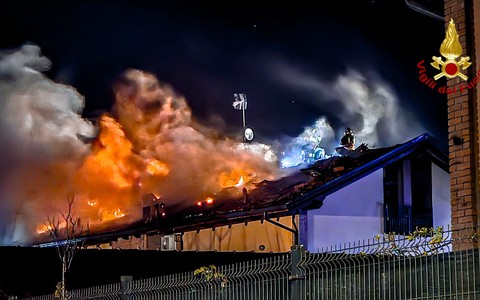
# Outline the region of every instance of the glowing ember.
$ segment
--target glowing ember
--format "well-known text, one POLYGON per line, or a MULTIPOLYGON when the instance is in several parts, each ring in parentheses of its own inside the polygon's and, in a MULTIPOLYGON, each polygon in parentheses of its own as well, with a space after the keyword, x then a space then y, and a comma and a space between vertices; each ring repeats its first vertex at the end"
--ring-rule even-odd
POLYGON ((198 201, 196 204, 196 205, 201 207, 202 206, 205 204, 212 204, 214 201, 215 200, 211 197, 207 197, 205 201, 198 201))

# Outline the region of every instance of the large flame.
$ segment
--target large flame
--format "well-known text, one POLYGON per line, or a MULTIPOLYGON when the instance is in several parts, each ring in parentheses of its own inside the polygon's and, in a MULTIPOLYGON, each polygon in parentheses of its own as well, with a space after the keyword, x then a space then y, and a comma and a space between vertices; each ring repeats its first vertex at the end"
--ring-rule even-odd
POLYGON ((79 205, 81 209, 80 212, 83 218, 87 217, 91 224, 99 223, 116 219, 125 216, 124 211, 132 210, 132 207, 139 204, 137 186, 137 184, 140 173, 141 163, 132 151, 132 144, 126 137, 119 123, 112 116, 104 114, 100 119, 100 135, 94 143, 91 154, 85 158, 82 166, 78 171, 75 178, 75 184, 80 201, 79 205))
MULTIPOLYGON (((154 75, 136 70, 128 70, 114 88, 116 102, 113 113, 104 113, 98 120, 98 134, 92 143, 86 142, 91 139, 93 130, 73 131, 63 143, 41 144, 37 148, 47 153, 48 147, 57 147, 47 162, 43 159, 27 161, 16 167, 2 183, 6 186, 13 186, 8 191, 13 199, 18 199, 15 222, 21 220, 32 233, 46 233, 50 229, 43 225, 46 219, 67 209, 66 195, 72 192, 75 196, 75 216, 89 223, 91 232, 102 229, 106 222, 114 221, 129 222, 138 220, 142 214, 144 195, 153 194, 165 204, 169 212, 172 207, 184 207, 192 204, 195 199, 205 199, 223 189, 231 187, 241 187, 256 180, 275 179, 279 170, 277 163, 265 155, 268 149, 254 151, 247 147, 239 147, 240 141, 222 137, 221 133, 213 129, 197 125, 191 118, 192 113, 185 99, 168 86, 158 81, 154 75), (74 138, 78 146, 71 142, 74 138), (58 158, 55 153, 63 153, 58 158), (71 149, 81 148, 78 152, 71 149), (17 182, 22 182, 20 189, 17 182), (70 150, 62 152, 64 148, 70 150)), ((64 136, 56 131, 51 133, 58 139, 64 136)), ((29 138, 32 133, 28 132, 24 135, 29 138)), ((73 93, 70 87, 65 93, 73 93)), ((61 86, 53 85, 61 91, 61 86)), ((59 109, 51 109, 51 114, 59 109)), ((24 117, 28 122, 30 115, 24 117)), ((48 95, 47 100, 55 96, 48 95)), ((61 115, 60 120, 67 119, 61 115)))
POLYGON ((160 83, 154 75, 137 70, 128 70, 115 87, 116 101, 114 109, 127 138, 131 141, 134 151, 146 167, 146 171, 141 174, 139 181, 140 194, 154 193, 162 195, 162 200, 167 204, 176 204, 187 199, 194 199, 203 198, 227 187, 240 186, 255 179, 272 179, 277 170, 276 162, 266 160, 263 154, 255 153, 246 149, 238 149, 239 142, 224 138, 218 138, 219 134, 204 133, 191 119, 191 111, 184 97, 177 94, 170 86, 160 83))
POLYGON ((441 45, 440 50, 441 55, 450 60, 454 60, 462 54, 462 47, 459 41, 459 39, 455 26, 453 19, 451 19, 449 23, 445 38, 441 45))
MULTIPOLYGON (((151 74, 131 69, 115 87, 116 102, 114 115, 104 114, 99 119, 99 135, 92 145, 92 149, 89 155, 85 157, 81 166, 75 173, 73 184, 78 200, 76 211, 83 219, 87 219, 92 227, 114 220, 124 219, 133 220, 139 217, 142 210, 144 195, 153 194, 164 203, 183 206, 190 205, 194 199, 205 198, 223 189, 233 187, 240 188, 255 180, 272 179, 277 169, 276 163, 266 159, 262 151, 253 152, 246 148, 242 149, 238 147, 239 143, 229 139, 214 139, 197 128, 191 118, 191 112, 184 98, 176 94, 171 87, 162 84, 151 74)), ((39 227, 36 232, 47 232, 48 228, 39 227)))
POLYGON ((96 185, 100 181, 105 181, 105 183, 115 188, 130 188, 134 183, 138 172, 136 169, 134 158, 132 154, 132 146, 129 140, 125 138, 125 135, 120 126, 111 116, 103 115, 100 119, 100 134, 95 144, 91 155, 86 158, 82 167, 79 172, 79 176, 83 176, 81 180, 94 180, 96 185))

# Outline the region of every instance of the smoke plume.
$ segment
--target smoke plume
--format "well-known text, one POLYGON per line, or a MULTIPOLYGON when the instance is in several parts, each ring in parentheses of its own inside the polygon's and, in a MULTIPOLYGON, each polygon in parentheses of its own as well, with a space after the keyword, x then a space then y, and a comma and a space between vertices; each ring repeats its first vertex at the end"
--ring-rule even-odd
POLYGON ((0 53, 0 123, 1 127, 0 140, 4 148, 0 163, 2 170, 0 177, 1 190, 0 201, 0 243, 7 243, 13 240, 21 240, 26 233, 21 230, 33 226, 31 216, 45 212, 60 195, 65 199, 66 192, 69 188, 69 181, 74 171, 81 163, 83 158, 89 151, 89 146, 83 139, 95 137, 94 125, 80 116, 84 105, 84 98, 71 87, 55 83, 41 73, 48 70, 52 64, 47 58, 41 55, 39 47, 32 45, 25 45, 17 50, 0 53))
POLYGON ((40 49, 34 45, 26 45, 21 48, 1 55, 0 66, 0 91, 2 95, 0 110, 1 140, 3 145, 8 145, 1 159, 2 173, 0 179, 0 244, 26 243, 33 237, 46 231, 42 223, 49 217, 56 216, 67 209, 67 197, 74 195, 75 214, 90 225, 91 230, 103 228, 112 221, 125 223, 140 219, 143 205, 151 205, 145 196, 153 194, 167 205, 167 209, 179 209, 209 197, 226 188, 253 187, 252 183, 266 179, 274 179, 279 173, 279 169, 269 146, 257 144, 242 148, 241 141, 223 136, 219 130, 199 126, 192 120, 191 111, 185 98, 151 74, 137 70, 129 70, 123 74, 114 87, 116 103, 111 113, 106 113, 98 119, 98 128, 81 116, 85 100, 74 88, 53 82, 40 72, 49 70, 51 62, 40 54, 40 49))
MULTIPOLYGON (((271 146, 258 143, 243 144, 241 140, 224 135, 220 129, 202 126, 193 120, 191 110, 185 98, 170 86, 158 80, 153 74, 133 69, 122 74, 114 86, 115 104, 111 112, 98 117, 98 127, 82 117, 84 98, 72 87, 54 82, 41 73, 50 69, 51 64, 36 45, 26 45, 17 50, 0 53, 0 127, 0 142, 5 146, 0 161, 0 244, 26 243, 34 236, 45 231, 41 224, 48 218, 66 210, 68 195, 75 195, 75 213, 90 224, 92 230, 104 228, 113 221, 127 223, 141 218, 142 206, 151 205, 152 196, 166 204, 167 212, 188 206, 226 190, 241 195, 241 187, 254 188, 254 183, 266 179, 273 180, 283 174, 271 146)), ((298 137, 286 142, 288 150, 281 156, 298 158, 304 144, 313 144, 332 151, 344 128, 336 132, 329 123, 328 116, 335 115, 345 127, 352 127, 359 142, 381 147, 404 141, 421 130, 401 108, 394 91, 374 73, 362 75, 353 70, 339 76, 330 82, 283 64, 277 64, 275 75, 278 80, 292 88, 310 92, 314 104, 325 110, 325 115, 312 124, 298 137)))
MULTIPOLYGON (((327 80, 284 62, 276 62, 272 68, 274 76, 277 80, 295 90, 306 92, 311 96, 306 101, 324 111, 326 120, 333 115, 338 121, 335 127, 336 143, 329 140, 321 144, 323 148, 332 149, 339 145, 340 138, 347 127, 352 128, 356 137, 356 144, 365 143, 372 147, 384 147, 404 142, 416 136, 425 132, 421 125, 405 110, 400 105, 398 97, 392 87, 373 71, 363 72, 362 73, 350 68, 346 73, 340 74, 331 80, 327 80)), ((326 132, 330 131, 329 127, 326 132)))
POLYGON ((274 161, 265 158, 265 151, 258 152, 259 147, 239 147, 240 143, 233 139, 222 137, 221 133, 211 128, 207 130, 195 124, 191 117, 191 111, 184 97, 175 92, 172 87, 158 81, 153 75, 137 70, 128 70, 115 87, 116 101, 114 111, 128 138, 132 143, 135 152, 143 163, 146 172, 140 170, 139 184, 140 194, 151 192, 161 196, 164 202, 175 204, 188 199, 197 199, 201 200, 212 195, 223 188, 236 184, 241 177, 244 182, 260 179, 272 179, 278 171, 274 161), (148 171, 149 166, 153 161, 165 167, 159 175, 148 171))

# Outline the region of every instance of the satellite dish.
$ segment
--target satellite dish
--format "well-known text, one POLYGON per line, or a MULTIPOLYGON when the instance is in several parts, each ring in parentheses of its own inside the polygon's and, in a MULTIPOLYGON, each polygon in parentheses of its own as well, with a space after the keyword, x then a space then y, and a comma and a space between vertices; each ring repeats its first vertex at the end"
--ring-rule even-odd
POLYGON ((248 128, 245 128, 244 132, 244 136, 245 140, 250 142, 251 141, 254 139, 254 133, 252 129, 247 127, 248 128))

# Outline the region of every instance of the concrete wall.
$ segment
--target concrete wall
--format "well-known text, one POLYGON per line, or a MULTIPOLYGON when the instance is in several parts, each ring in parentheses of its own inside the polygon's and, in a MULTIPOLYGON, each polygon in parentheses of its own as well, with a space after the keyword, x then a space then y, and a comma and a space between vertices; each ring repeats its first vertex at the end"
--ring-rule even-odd
POLYGON ((320 209, 308 211, 308 243, 306 247, 309 251, 316 252, 321 248, 365 239, 372 239, 374 236, 383 232, 383 168, 326 197, 324 204, 320 209))
MULTIPOLYGON (((383 168, 328 196, 320 209, 308 211, 307 218, 308 241, 306 247, 310 252, 317 252, 323 248, 328 248, 332 246, 362 241, 368 239, 373 239, 375 235, 384 234, 383 211, 384 194, 383 185, 383 168)), ((450 191, 449 183, 450 178, 448 173, 432 163, 432 191, 433 223, 434 227, 443 226, 446 231, 451 226, 450 191)))

